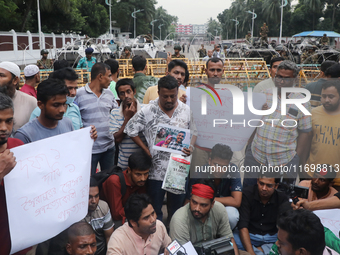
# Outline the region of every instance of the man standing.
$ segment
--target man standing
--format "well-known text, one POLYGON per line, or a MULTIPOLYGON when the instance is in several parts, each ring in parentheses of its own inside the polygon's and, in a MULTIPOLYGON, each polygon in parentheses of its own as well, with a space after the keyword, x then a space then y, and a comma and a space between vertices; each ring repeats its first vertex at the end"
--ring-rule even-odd
POLYGON ((173 240, 175 239, 182 245, 190 241, 197 247, 204 242, 212 240, 221 237, 231 238, 233 244, 235 255, 239 254, 237 246, 233 237, 233 234, 230 227, 227 214, 223 205, 219 202, 215 201, 215 190, 213 184, 206 180, 201 180, 192 186, 190 202, 176 211, 170 223, 170 235, 173 240))
POLYGON ((267 25, 265 24, 267 23, 263 23, 263 25, 260 29, 261 45, 264 45, 264 41, 268 46, 268 35, 269 29, 267 25))
MULTIPOLYGON (((216 192, 215 200, 221 203, 225 206, 228 216, 230 226, 232 230, 236 227, 239 219, 239 213, 237 208, 239 208, 241 204, 242 196, 242 187, 240 175, 236 165, 230 162, 233 156, 233 152, 230 147, 224 144, 215 144, 210 154, 208 165, 202 166, 206 168, 209 167, 215 170, 212 176, 207 175, 206 178, 211 178, 215 188, 216 192), (222 169, 234 169, 237 171, 224 171, 221 175, 217 168, 222 169)), ((189 180, 189 182, 186 193, 186 202, 190 200, 191 186, 199 179, 194 179, 197 177, 202 177, 201 172, 199 175, 189 180)))
POLYGON ((120 59, 131 59, 133 58, 133 54, 131 52, 131 47, 129 46, 125 46, 124 49, 124 51, 121 56, 120 59))
POLYGON ((136 90, 135 98, 140 102, 142 102, 144 97, 145 93, 149 87, 157 85, 158 80, 159 79, 152 76, 146 76, 147 69, 146 60, 143 56, 139 55, 137 55, 133 57, 132 62, 133 70, 135 74, 134 75, 133 82, 135 86, 136 90))
POLYGON ((88 223, 84 222, 77 222, 70 226, 68 230, 67 231, 68 238, 68 242, 66 246, 66 250, 69 255, 81 255, 79 254, 93 255, 95 254, 97 249, 96 236, 94 231, 91 226, 88 223))
POLYGON ((19 82, 20 78, 20 68, 14 63, 5 61, 0 63, 0 85, 2 92, 8 95, 13 101, 15 111, 14 112, 14 122, 13 131, 15 131, 21 127, 29 121, 30 116, 32 112, 37 106, 37 101, 35 98, 24 93, 16 90, 16 87, 19 82))
MULTIPOLYGON (((170 75, 176 79, 178 84, 179 89, 178 92, 178 99, 184 103, 186 103, 186 99, 185 90, 181 89, 181 87, 185 87, 182 85, 185 83, 186 73, 188 72, 188 68, 186 63, 181 60, 177 59, 173 59, 168 65, 168 70, 165 75, 170 75)), ((145 93, 143 100, 143 104, 148 104, 151 100, 155 100, 158 96, 158 86, 151 86, 153 87, 149 87, 145 93)))
POLYGON ((277 69, 277 68, 282 61, 284 61, 284 58, 282 57, 274 57, 276 58, 272 58, 270 62, 270 67, 269 69, 270 77, 260 82, 254 87, 253 92, 253 93, 257 93, 264 92, 268 89, 274 87, 275 87, 274 80, 277 69))
POLYGON ((37 61, 37 66, 41 69, 53 69, 53 61, 51 59, 47 59, 48 55, 48 50, 44 49, 42 49, 40 55, 41 53, 42 58, 41 59, 37 61))
POLYGON ((133 153, 129 158, 129 167, 120 174, 124 176, 122 177, 115 174, 110 176, 102 185, 102 196, 104 200, 108 203, 111 210, 112 216, 115 222, 116 229, 123 224, 124 224, 126 217, 124 210, 124 207, 129 197, 134 193, 146 193, 146 189, 145 185, 149 174, 149 170, 151 166, 151 159, 146 153, 141 151, 133 153), (125 194, 123 194, 124 190, 121 189, 125 186, 125 194), (123 181, 125 183, 120 183, 123 181))
POLYGON ((251 33, 249 30, 245 38, 245 42, 247 43, 251 43, 251 33))
MULTIPOLYGON (((222 59, 213 57, 207 61, 206 66, 205 72, 208 78, 208 84, 214 88, 216 84, 219 84, 221 80, 224 73, 224 64, 222 59)), ((190 169, 190 171, 196 171, 194 170, 196 166, 204 166, 208 164, 209 158, 209 153, 211 153, 211 148, 201 147, 196 144, 194 152, 192 158, 190 169)))
POLYGON ((207 52, 205 48, 204 49, 204 44, 201 44, 201 49, 198 50, 199 56, 199 58, 204 58, 207 54, 207 52))
POLYGON ((239 209, 240 215, 240 219, 238 223, 238 231, 234 231, 235 242, 240 250, 244 250, 253 255, 256 254, 269 254, 269 251, 272 244, 276 242, 277 238, 277 229, 276 224, 279 208, 284 202, 288 202, 288 197, 284 194, 276 190, 278 186, 279 179, 272 178, 268 178, 264 176, 260 176, 257 180, 257 184, 243 189, 243 193, 241 206, 239 209))
POLYGON ((92 57, 93 51, 94 51, 93 48, 89 47, 90 48, 86 48, 85 53, 86 56, 80 59, 77 65, 77 68, 83 68, 90 72, 94 64, 96 64, 97 61, 96 58, 92 57))
POLYGON ((207 61, 212 58, 213 52, 212 50, 208 50, 207 56, 206 56, 201 60, 203 61, 207 61))
MULTIPOLYGON (((322 86, 321 97, 321 104, 323 105, 317 107, 312 110, 312 128, 313 134, 311 140, 311 145, 309 157, 306 166, 321 164, 328 164, 334 167, 339 164, 340 146, 340 137, 336 135, 340 127, 339 116, 340 118, 340 83, 338 79, 334 79, 325 82, 322 86)), ((339 174, 337 174, 334 185, 336 186, 340 186, 339 174)), ((312 174, 307 167, 307 170, 310 177, 312 174)))
POLYGON ((331 166, 326 164, 322 164, 314 173, 313 178, 312 180, 305 180, 300 182, 298 186, 308 187, 309 189, 308 198, 307 198, 309 202, 321 199, 325 199, 334 196, 338 191, 332 187, 334 178, 335 178, 336 174, 336 169, 331 166))
POLYGON ((111 74, 112 74, 111 78, 112 80, 110 84, 109 88, 114 95, 116 99, 118 104, 120 103, 119 100, 119 98, 116 91, 116 84, 118 80, 119 76, 120 69, 119 68, 119 64, 117 60, 113 59, 109 59, 104 62, 104 63, 111 67, 111 74))
POLYGON ((216 58, 225 59, 225 55, 224 54, 221 50, 221 46, 222 45, 219 44, 215 45, 215 49, 213 53, 213 58, 216 58))
POLYGON ((91 74, 91 83, 86 84, 85 86, 79 89, 77 93, 76 102, 79 107, 84 127, 95 125, 98 130, 98 138, 94 143, 92 151, 91 174, 93 175, 96 171, 97 166, 99 161, 102 171, 111 168, 114 164, 114 159, 115 147, 114 138, 112 134, 109 130, 110 113, 114 108, 118 108, 118 105, 112 92, 108 88, 111 81, 111 72, 110 67, 103 63, 97 63, 92 67, 91 74))
POLYGON ((113 223, 109 207, 106 202, 99 199, 99 189, 96 180, 91 177, 90 180, 89 198, 88 213, 84 219, 85 222, 89 223, 92 227, 94 231, 96 236, 97 248, 96 255, 105 255, 107 250, 107 244, 110 238, 110 237, 114 230, 114 223, 113 223))
POLYGON ((14 117, 14 108, 13 103, 10 97, 0 92, 0 238, 1 242, 0 249, 0 254, 6 255, 10 253, 11 245, 7 210, 5 192, 4 186, 3 179, 15 166, 17 162, 13 154, 10 150, 11 149, 18 146, 23 145, 22 141, 14 138, 10 138, 13 129, 14 117))
POLYGON ((150 255, 159 254, 160 251, 164 251, 166 255, 169 252, 165 249, 171 242, 171 240, 167 233, 166 229, 163 223, 158 220, 150 199, 146 194, 133 194, 128 200, 125 206, 125 213, 127 221, 124 225, 116 230, 112 235, 109 242, 108 247, 107 255, 132 255, 141 254, 150 255))
MULTIPOLYGON (((119 108, 116 108, 111 111, 110 120, 110 133, 114 135, 115 144, 119 144, 118 161, 117 165, 124 170, 128 168, 128 160, 130 156, 133 152, 140 151, 141 149, 138 145, 133 142, 130 137, 123 132, 128 121, 144 106, 134 97, 136 92, 135 86, 132 80, 126 78, 118 81, 116 85, 116 89, 121 103, 119 108)), ((141 138, 145 144, 146 143, 145 138, 141 132, 140 134, 141 138)))
POLYGON ((19 139, 25 143, 29 143, 49 137, 72 131, 74 130, 71 120, 67 118, 62 118, 65 112, 66 96, 68 93, 68 89, 62 81, 55 79, 47 79, 42 82, 38 85, 37 96, 38 102, 38 106, 42 112, 39 117, 32 120, 16 131, 14 137, 19 139))
POLYGON ((36 89, 37 86, 40 82, 40 72, 39 68, 35 65, 29 65, 25 67, 24 72, 25 79, 25 83, 21 89, 19 90, 27 94, 36 98, 37 98, 37 94, 36 89))
MULTIPOLYGON (((298 169, 300 164, 304 166, 308 157, 308 153, 310 146, 310 139, 312 135, 312 123, 310 115, 306 115, 294 104, 288 104, 286 116, 281 114, 281 88, 294 87, 299 70, 295 63, 286 60, 279 64, 274 81, 277 88, 277 106, 275 111, 269 115, 263 116, 262 120, 265 124, 260 127, 257 127, 253 141, 246 151, 246 155, 244 165, 246 167, 252 167, 257 166, 260 170, 263 165, 269 167, 277 167, 281 168, 280 176, 284 174, 285 181, 292 183, 296 177, 296 171, 293 169, 298 169), (280 124, 287 118, 292 120, 297 124, 289 127, 286 127, 280 124), (282 166, 291 171, 282 171, 282 166), (269 120, 276 120, 275 123, 269 120)), ((256 182, 256 172, 245 172, 243 186, 253 186, 256 182)), ((271 106, 274 98, 272 88, 265 91, 267 98, 266 105, 271 106)), ((305 98, 301 93, 291 93, 286 96, 289 99, 294 99, 305 98)), ((310 103, 308 102, 301 105, 310 112, 311 108, 310 103)))
MULTIPOLYGON (((180 53, 181 49, 180 45, 175 45, 174 48, 174 53, 171 57, 172 59, 181 58, 185 58, 185 56, 181 54, 180 53)), ((184 54, 184 49, 183 52, 184 54)))
MULTIPOLYGON (((152 166, 150 170, 148 192, 153 201, 153 205, 157 214, 158 219, 162 219, 162 213, 161 209, 165 192, 161 187, 169 161, 170 153, 162 151, 157 151, 152 148, 156 136, 158 124, 166 124, 174 127, 178 127, 191 130, 193 137, 189 149, 183 148, 182 152, 188 156, 191 154, 193 146, 196 140, 197 133, 195 125, 192 119, 192 114, 189 107, 177 99, 178 93, 178 81, 173 77, 169 75, 160 79, 158 83, 158 90, 159 98, 151 102, 134 115, 127 124, 124 132, 152 158, 152 166), (147 141, 149 148, 144 144, 138 135, 142 131, 147 141)), ((184 195, 177 195, 170 193, 168 193, 167 199, 169 203, 169 210, 168 214, 169 220, 173 214, 184 202, 184 195)))
MULTIPOLYGON (((338 64, 334 61, 327 61, 329 60, 325 61, 321 64, 320 69, 319 79, 317 81, 309 83, 306 85, 306 89, 310 91, 311 95, 310 104, 311 102, 311 107, 313 108, 321 105, 321 95, 322 85, 326 82, 326 78, 327 78, 325 73, 327 69, 336 64, 338 64)), ((337 71, 338 75, 340 75, 338 72, 337 71)))
MULTIPOLYGON (((64 82, 68 90, 68 95, 65 97, 67 98, 66 105, 66 110, 63 116, 70 119, 75 131, 83 127, 83 125, 79 108, 74 102, 76 95, 78 87, 78 76, 74 69, 70 67, 60 69, 50 74, 49 78, 53 78, 58 79, 64 82)), ((40 116, 41 111, 39 107, 36 107, 32 113, 30 119, 31 120, 40 116)))

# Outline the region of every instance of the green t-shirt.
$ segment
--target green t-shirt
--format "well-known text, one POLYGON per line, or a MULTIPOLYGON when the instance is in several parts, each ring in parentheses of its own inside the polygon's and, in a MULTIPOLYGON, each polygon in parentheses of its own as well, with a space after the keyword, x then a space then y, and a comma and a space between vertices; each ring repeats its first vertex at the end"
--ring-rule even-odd
POLYGON ((115 86, 116 88, 116 82, 115 81, 111 81, 110 85, 109 86, 110 91, 111 90, 114 95, 116 100, 119 100, 119 98, 116 91, 115 86))

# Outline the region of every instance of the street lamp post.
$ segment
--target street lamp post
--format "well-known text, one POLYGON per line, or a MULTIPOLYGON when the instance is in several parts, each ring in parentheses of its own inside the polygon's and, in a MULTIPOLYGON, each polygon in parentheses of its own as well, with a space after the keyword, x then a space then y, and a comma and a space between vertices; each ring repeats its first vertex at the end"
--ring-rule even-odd
POLYGON ((134 13, 133 11, 131 15, 134 19, 134 38, 136 38, 136 15, 135 14, 139 12, 144 11, 144 9, 140 9, 136 11, 134 7, 134 13))
POLYGON ((42 45, 41 30, 41 24, 40 11, 40 7, 39 0, 37 0, 37 11, 38 21, 38 25, 39 41, 39 45, 41 51, 43 49, 42 45))
POLYGON ((109 28, 110 30, 109 31, 110 39, 112 39, 112 25, 111 16, 112 18, 111 11, 111 0, 105 0, 105 2, 109 7, 109 19, 110 23, 109 28))
POLYGON ((254 21, 257 17, 257 15, 254 11, 254 8, 252 13, 250 10, 249 10, 245 12, 249 13, 253 15, 252 18, 252 24, 251 37, 253 40, 254 23, 254 21))
POLYGON ((240 22, 236 19, 238 18, 234 19, 230 19, 235 22, 235 44, 237 40, 237 27, 239 23, 240 22))
POLYGON ((161 27, 165 24, 161 24, 157 27, 160 29, 160 41, 161 39, 161 27))
POLYGON ((288 5, 288 1, 286 0, 282 0, 281 3, 282 5, 280 6, 281 10, 281 16, 280 29, 279 44, 281 44, 282 35, 282 31, 283 15, 283 7, 287 6, 288 5))
POLYGON ((152 26, 152 41, 154 38, 154 22, 158 21, 157 20, 156 18, 154 21, 153 19, 150 23, 152 26))

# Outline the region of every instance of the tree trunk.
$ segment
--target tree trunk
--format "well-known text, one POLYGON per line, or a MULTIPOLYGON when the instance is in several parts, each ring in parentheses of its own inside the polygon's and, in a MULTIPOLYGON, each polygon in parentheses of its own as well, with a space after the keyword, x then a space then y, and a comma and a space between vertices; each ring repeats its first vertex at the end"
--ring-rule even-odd
POLYGON ((336 4, 336 0, 333 0, 333 9, 332 20, 331 31, 334 31, 334 22, 335 16, 336 4))
POLYGON ((33 0, 29 0, 25 3, 27 3, 27 7, 24 15, 23 20, 21 27, 21 32, 25 32, 25 29, 28 18, 32 7, 33 0))

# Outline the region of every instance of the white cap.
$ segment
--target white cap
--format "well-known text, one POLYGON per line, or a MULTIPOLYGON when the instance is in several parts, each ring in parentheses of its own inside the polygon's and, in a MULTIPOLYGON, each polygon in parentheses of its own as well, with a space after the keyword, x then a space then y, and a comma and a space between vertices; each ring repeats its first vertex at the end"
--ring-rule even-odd
POLYGON ((20 70, 19 66, 12 62, 4 61, 0 63, 0 68, 2 68, 8 71, 14 75, 20 78, 20 70))
POLYGON ((29 77, 33 76, 39 72, 40 71, 38 67, 39 66, 33 65, 27 65, 24 69, 24 73, 25 77, 29 77))

